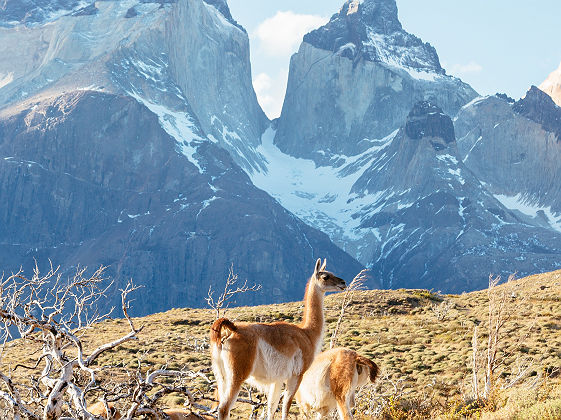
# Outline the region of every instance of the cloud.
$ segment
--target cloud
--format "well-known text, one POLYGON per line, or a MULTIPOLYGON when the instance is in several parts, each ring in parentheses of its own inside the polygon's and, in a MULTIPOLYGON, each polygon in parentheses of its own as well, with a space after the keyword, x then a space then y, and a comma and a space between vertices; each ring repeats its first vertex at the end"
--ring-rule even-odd
POLYGON ((282 108, 288 77, 288 67, 290 60, 290 56, 297 51, 304 35, 310 31, 323 25, 330 19, 318 15, 298 14, 291 11, 278 11, 275 15, 264 20, 250 34, 251 55, 260 58, 251 65, 257 73, 253 80, 254 89, 261 107, 270 118, 275 118, 279 116, 282 108))
POLYGON ((447 69, 449 74, 462 76, 462 75, 479 73, 484 69, 481 65, 473 61, 468 62, 470 63, 464 64, 453 64, 447 69))
POLYGON ((250 35, 253 41, 259 42, 259 49, 270 56, 288 56, 296 50, 304 35, 308 32, 325 24, 328 20, 328 18, 316 15, 298 14, 291 11, 278 11, 274 16, 263 21, 250 35))
POLYGON ((282 68, 272 77, 266 73, 259 73, 253 80, 253 84, 259 103, 269 118, 275 118, 279 116, 281 112, 288 78, 288 68, 282 68))

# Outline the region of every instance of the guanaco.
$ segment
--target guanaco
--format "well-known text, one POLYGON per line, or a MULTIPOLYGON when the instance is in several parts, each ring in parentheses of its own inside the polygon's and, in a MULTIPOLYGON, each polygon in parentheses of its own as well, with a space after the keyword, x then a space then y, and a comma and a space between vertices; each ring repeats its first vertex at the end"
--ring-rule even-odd
POLYGON ((286 386, 284 394, 282 410, 282 420, 286 420, 289 408, 304 374, 321 348, 324 328, 323 299, 326 292, 343 290, 346 286, 344 280, 325 270, 326 263, 318 259, 312 275, 308 281, 304 299, 304 312, 302 322, 297 325, 284 322, 258 323, 233 322, 224 318, 217 319, 211 327, 210 335, 212 366, 217 382, 219 397, 218 420, 229 420, 231 407, 236 400, 242 384, 246 381, 267 394, 267 419, 272 420, 279 403, 283 382, 286 386))
POLYGON ((103 402, 99 401, 88 407, 88 411, 92 414, 107 419, 112 419, 117 420, 121 418, 121 414, 119 413, 111 402, 107 403, 107 407, 103 402))
POLYGON ((296 396, 297 403, 305 417, 309 419, 313 418, 313 413, 316 412, 316 418, 321 419, 337 409, 340 420, 353 420, 352 409, 355 404, 355 392, 356 388, 365 384, 369 381, 374 383, 379 371, 378 366, 374 362, 352 350, 344 348, 335 348, 319 354, 304 375, 296 396))

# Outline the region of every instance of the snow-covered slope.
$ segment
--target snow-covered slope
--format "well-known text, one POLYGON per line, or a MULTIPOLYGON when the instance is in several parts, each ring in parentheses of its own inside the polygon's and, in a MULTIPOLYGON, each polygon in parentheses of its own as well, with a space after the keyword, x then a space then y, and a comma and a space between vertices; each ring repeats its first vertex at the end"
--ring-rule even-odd
POLYGON ((132 0, 91 2, 86 8, 92 13, 78 13, 83 2, 54 0, 38 2, 29 0, 15 12, 16 2, 9 2, 7 8, 0 13, 0 19, 12 23, 0 30, 0 107, 39 94, 45 96, 82 89, 94 89, 110 93, 125 94, 165 108, 162 112, 172 115, 178 113, 190 113, 199 123, 205 136, 230 151, 236 162, 250 171, 259 165, 260 157, 253 151, 268 120, 258 105, 251 81, 247 33, 232 19, 225 1, 161 1, 132 0), (11 21, 23 14, 21 22, 11 21))
POLYGON ((309 224, 327 233, 342 248, 354 256, 369 235, 369 231, 365 231, 360 228, 360 214, 363 207, 372 203, 373 196, 360 197, 353 191, 353 187, 364 171, 385 157, 385 150, 391 143, 398 130, 385 138, 371 141, 371 147, 361 154, 353 157, 339 156, 338 166, 317 166, 315 162, 309 159, 294 157, 284 153, 273 143, 275 132, 271 127, 264 133, 261 146, 257 149, 266 159, 264 171, 254 173, 251 177, 254 184, 274 197, 285 207, 309 224))
POLYGON ((273 129, 265 133, 260 151, 267 159, 267 172, 251 176, 254 184, 270 193, 284 206, 308 223, 328 233, 335 242, 370 268, 375 277, 386 287, 425 287, 457 292, 484 287, 490 273, 508 274, 513 271, 527 273, 559 267, 561 234, 534 225, 515 212, 510 212, 503 199, 489 192, 463 163, 457 149, 452 120, 439 108, 427 102, 420 102, 413 107, 404 126, 383 139, 369 140, 370 146, 361 154, 350 157, 340 155, 332 158, 336 165, 317 166, 314 161, 285 154, 272 143, 273 129))
POLYGON ((398 19, 397 5, 394 1, 348 0, 343 5, 338 13, 332 16, 328 24, 305 35, 303 41, 317 48, 330 51, 353 60, 363 59, 384 64, 393 68, 397 71, 408 72, 411 76, 422 79, 433 80, 446 73, 440 65, 438 56, 434 48, 417 37, 403 30, 402 26, 398 19))
MULTIPOLYGON (((301 298, 307 277, 316 258, 327 258, 329 268, 346 278, 352 278, 363 266, 331 242, 325 234, 305 224, 250 182, 247 174, 263 168, 261 155, 256 151, 267 120, 256 101, 250 78, 248 36, 232 17, 224 0, 127 0, 90 2, 83 10, 79 4, 64 0, 27 0, 21 3, 9 1, 0 12, 0 101, 0 195, 6 198, 0 205, 0 267, 7 271, 32 267, 34 257, 42 268, 49 258, 69 274, 77 264, 95 267, 106 265, 118 288, 130 278, 143 287, 137 296, 136 314, 144 314, 180 306, 203 306, 210 285, 218 290, 231 264, 242 279, 263 284, 262 292, 240 296, 237 303, 261 303, 301 298)), ((116 304, 117 293, 107 303, 116 304)))
POLYGON ((368 265, 375 277, 371 285, 424 287, 459 292, 484 287, 490 272, 526 274, 558 268, 561 255, 558 147, 561 134, 559 110, 546 94, 533 87, 528 96, 514 105, 498 97, 480 98, 470 86, 446 74, 433 47, 401 28, 394 0, 348 0, 330 22, 305 36, 298 53, 292 57, 287 92, 281 117, 270 124, 259 106, 251 83, 247 34, 231 15, 225 0, 5 0, 0 14, 0 194, 18 197, 14 204, 0 205, 0 263, 29 260, 36 254, 66 262, 109 263, 117 276, 139 278, 164 305, 199 302, 208 284, 219 281, 230 261, 236 262, 241 276, 262 280, 267 297, 279 300, 299 297, 298 278, 306 278, 306 261, 325 255, 347 274, 368 265))

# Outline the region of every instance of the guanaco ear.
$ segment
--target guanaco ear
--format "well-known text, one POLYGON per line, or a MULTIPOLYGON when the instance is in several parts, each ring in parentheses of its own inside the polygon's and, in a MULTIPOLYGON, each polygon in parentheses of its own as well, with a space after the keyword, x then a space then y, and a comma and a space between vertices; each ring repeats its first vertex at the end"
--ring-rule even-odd
POLYGON ((314 270, 314 274, 316 274, 320 271, 321 259, 318 258, 316 262, 315 268, 314 270))
POLYGON ((325 258, 322 267, 321 265, 320 271, 325 271, 326 265, 326 260, 325 258))

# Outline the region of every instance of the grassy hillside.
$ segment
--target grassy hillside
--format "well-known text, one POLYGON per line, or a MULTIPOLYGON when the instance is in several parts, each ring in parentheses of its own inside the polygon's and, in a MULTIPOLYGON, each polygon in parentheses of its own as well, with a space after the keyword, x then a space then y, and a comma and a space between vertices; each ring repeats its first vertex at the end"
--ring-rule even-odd
MULTIPOLYGON (((485 402, 472 400, 472 342, 474 326, 479 324, 478 347, 485 348, 487 344, 488 292, 484 291, 455 295, 442 295, 424 290, 380 290, 355 292, 343 318, 337 344, 356 350, 375 361, 381 367, 382 373, 376 385, 362 389, 358 396, 357 418, 460 418, 480 416, 493 419, 561 418, 561 271, 532 276, 497 286, 494 291, 495 296, 505 296, 505 315, 504 334, 500 340, 499 356, 504 358, 504 362, 497 372, 497 391, 485 402), (522 380, 507 389, 502 389, 517 375, 519 365, 526 368, 522 380)), ((138 339, 100 357, 97 365, 116 367, 107 371, 107 376, 124 375, 126 369, 134 370, 142 359, 142 369, 153 369, 163 366, 173 369, 199 370, 211 374, 207 335, 215 314, 209 310, 193 309, 174 309, 135 320, 138 325, 145 325, 138 339)), ((225 315, 232 319, 247 321, 299 321, 303 310, 301 302, 273 305, 230 309, 225 315)), ((85 340, 92 348, 127 331, 125 320, 107 320, 88 332, 85 340)), ((17 341, 9 345, 2 361, 4 371, 26 360, 35 343, 17 341)), ((326 349, 339 314, 343 293, 326 298, 326 349)), ((185 399, 179 395, 171 395, 164 401, 168 406, 181 405, 185 399)), ((232 415, 247 418, 248 405, 239 403, 232 415)), ((210 395, 210 385, 202 379, 195 379, 192 384, 210 395)))

